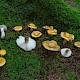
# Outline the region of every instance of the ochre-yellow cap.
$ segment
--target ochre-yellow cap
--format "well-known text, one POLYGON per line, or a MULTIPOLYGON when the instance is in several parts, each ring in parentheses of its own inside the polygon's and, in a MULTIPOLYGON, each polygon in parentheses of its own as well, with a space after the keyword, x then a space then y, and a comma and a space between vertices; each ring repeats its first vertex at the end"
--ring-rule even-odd
POLYGON ((0 52, 1 57, 2 56, 6 55, 6 50, 5 49, 1 49, 0 52))
POLYGON ((55 29, 50 29, 46 31, 48 32, 47 33, 50 35, 57 35, 57 30, 55 29))
POLYGON ((6 60, 2 57, 0 57, 0 67, 2 67, 6 62, 6 60))
POLYGON ((28 23, 28 27, 32 29, 37 29, 36 25, 32 23, 30 23, 29 25, 28 23))
POLYGON ((37 38, 41 36, 43 34, 39 31, 33 31, 31 34, 32 37, 37 38))
POLYGON ((18 31, 22 30, 22 26, 15 26, 13 29, 16 31, 18 31))
POLYGON ((71 41, 74 40, 74 35, 72 34, 70 34, 66 32, 61 32, 61 37, 67 40, 67 41, 71 41))
POLYGON ((51 26, 43 26, 42 28, 49 30, 47 29, 53 29, 55 27, 51 26))
POLYGON ((79 48, 80 48, 80 41, 78 41, 74 43, 75 46, 79 48))
POLYGON ((42 46, 43 45, 45 49, 53 51, 59 51, 60 50, 60 46, 58 46, 56 41, 52 40, 51 41, 47 40, 47 41, 42 42, 42 46))

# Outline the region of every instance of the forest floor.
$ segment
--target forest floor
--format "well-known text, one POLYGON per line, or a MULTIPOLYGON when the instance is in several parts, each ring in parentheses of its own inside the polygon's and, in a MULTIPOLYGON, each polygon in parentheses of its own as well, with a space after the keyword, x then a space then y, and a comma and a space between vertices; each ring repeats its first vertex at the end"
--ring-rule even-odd
MULTIPOLYGON (((0 18, 0 24, 2 24, 4 22, 5 25, 8 25, 8 30, 6 32, 6 37, 4 39, 0 39, 0 48, 2 49, 6 49, 7 53, 4 57, 6 60, 6 64, 2 67, 0 67, 0 80, 80 80, 80 48, 76 48, 74 45, 75 40, 76 41, 80 41, 79 38, 80 40, 79 34, 80 36, 80 29, 76 29, 71 28, 66 31, 67 32, 74 34, 75 38, 76 39, 71 42, 66 42, 68 43, 64 44, 63 40, 60 36, 60 33, 57 34, 59 35, 53 36, 49 36, 46 31, 42 30, 42 25, 35 24, 38 22, 34 21, 32 22, 37 26, 38 26, 38 30, 42 32, 44 34, 39 38, 35 39, 37 43, 37 45, 35 49, 30 52, 27 52, 18 47, 16 43, 16 38, 17 40, 18 36, 23 35, 28 32, 29 33, 31 34, 32 30, 27 27, 28 23, 23 24, 24 20, 23 21, 23 16, 19 15, 21 14, 16 15, 16 11, 18 12, 16 8, 15 10, 15 5, 14 7, 10 7, 7 2, 5 2, 6 0, 3 1, 1 1, 0 9, 1 11, 0 18), (56 52, 47 50, 42 46, 42 42, 46 40, 52 40, 53 38, 56 42, 57 41, 61 48, 63 48, 67 47, 71 49, 73 54, 68 58, 63 57, 60 52, 56 52), (13 29, 13 28, 15 25, 19 25, 23 26, 23 27, 22 31, 18 32, 15 32, 13 29), (14 12, 12 13, 11 13, 11 9, 14 12), (10 9, 10 12, 7 11, 9 11, 10 9)), ((69 0, 65 0, 67 3, 73 7, 76 7, 76 3, 75 5, 74 2, 73 2, 69 0)), ((78 9, 80 9, 79 6, 78 9)), ((56 28, 55 25, 54 28, 56 28)), ((30 24, 30 21, 29 22, 30 24)))

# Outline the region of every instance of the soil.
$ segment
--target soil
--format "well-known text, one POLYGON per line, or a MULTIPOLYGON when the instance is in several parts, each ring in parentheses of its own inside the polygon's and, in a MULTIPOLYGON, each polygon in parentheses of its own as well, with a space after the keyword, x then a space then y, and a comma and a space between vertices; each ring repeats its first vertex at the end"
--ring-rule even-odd
POLYGON ((66 3, 73 7, 77 7, 76 6, 73 2, 72 0, 65 0, 66 3))
POLYGON ((67 78, 69 74, 68 73, 67 68, 69 70, 77 76, 77 79, 80 75, 80 49, 74 47, 71 49, 73 53, 71 57, 67 58, 63 57, 60 53, 60 52, 55 53, 49 52, 49 53, 45 55, 44 54, 42 55, 46 57, 44 57, 46 61, 45 62, 45 63, 42 68, 41 71, 44 75, 43 77, 38 79, 39 80, 65 80, 65 78, 67 78), (60 56, 60 60, 56 59, 55 56, 60 56), (60 61, 61 65, 59 63, 60 61), (53 55, 48 55, 51 54, 53 55))

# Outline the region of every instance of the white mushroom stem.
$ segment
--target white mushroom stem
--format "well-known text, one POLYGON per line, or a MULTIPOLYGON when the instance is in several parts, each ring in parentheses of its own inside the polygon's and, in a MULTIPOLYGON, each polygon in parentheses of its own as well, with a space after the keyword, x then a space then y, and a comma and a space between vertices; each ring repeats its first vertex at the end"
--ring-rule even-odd
POLYGON ((63 45, 65 45, 67 42, 68 41, 64 39, 63 41, 63 45))
POLYGON ((67 48, 65 51, 65 53, 66 55, 69 51, 67 48))
POLYGON ((25 42, 28 43, 29 39, 29 36, 26 36, 25 38, 25 42))
POLYGON ((0 25, 1 37, 2 38, 6 37, 5 36, 5 32, 3 32, 7 30, 7 26, 5 25, 0 25))
POLYGON ((5 37, 5 33, 3 28, 1 28, 1 38, 4 38, 5 37))

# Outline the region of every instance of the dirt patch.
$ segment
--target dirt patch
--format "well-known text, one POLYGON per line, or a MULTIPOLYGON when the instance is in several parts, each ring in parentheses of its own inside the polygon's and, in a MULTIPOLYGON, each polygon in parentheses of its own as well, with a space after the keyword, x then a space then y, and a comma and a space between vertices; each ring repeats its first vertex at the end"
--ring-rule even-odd
POLYGON ((73 51, 73 53, 71 57, 67 58, 62 57, 58 52, 55 56, 55 52, 54 55, 52 53, 51 57, 49 57, 47 58, 45 63, 46 63, 42 70, 44 75, 42 79, 38 79, 41 80, 66 80, 64 79, 68 77, 68 73, 67 70, 69 70, 74 73, 76 77, 79 77, 80 75, 80 49, 79 49, 75 47, 74 46, 71 50, 73 51), (56 58, 56 55, 61 57, 57 58, 56 58))
POLYGON ((69 0, 65 0, 65 2, 69 5, 73 7, 77 7, 76 6, 73 1, 69 0))

